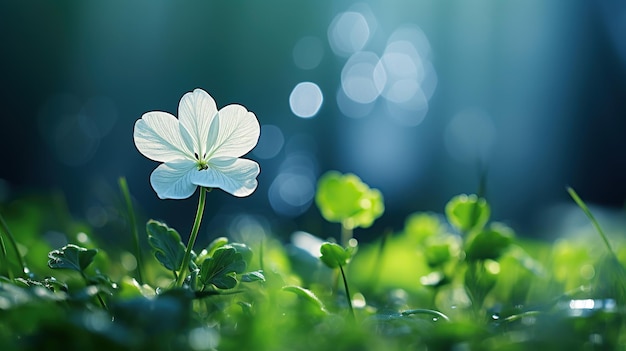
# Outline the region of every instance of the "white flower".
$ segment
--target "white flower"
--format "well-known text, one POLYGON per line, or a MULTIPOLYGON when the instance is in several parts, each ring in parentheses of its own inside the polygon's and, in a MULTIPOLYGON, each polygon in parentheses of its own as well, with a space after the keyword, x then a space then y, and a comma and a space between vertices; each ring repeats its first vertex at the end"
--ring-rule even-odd
POLYGON ((215 101, 208 93, 199 88, 185 94, 179 103, 178 118, 166 112, 154 111, 146 113, 134 125, 134 141, 137 148, 143 155, 157 162, 164 162, 151 173, 150 183, 160 199, 182 199, 190 197, 198 186, 210 188, 219 188, 237 197, 249 196, 257 187, 257 177, 260 171, 259 165, 252 160, 239 158, 247 153, 257 144, 260 133, 259 123, 255 115, 244 107, 236 104, 226 106, 218 111, 215 101))

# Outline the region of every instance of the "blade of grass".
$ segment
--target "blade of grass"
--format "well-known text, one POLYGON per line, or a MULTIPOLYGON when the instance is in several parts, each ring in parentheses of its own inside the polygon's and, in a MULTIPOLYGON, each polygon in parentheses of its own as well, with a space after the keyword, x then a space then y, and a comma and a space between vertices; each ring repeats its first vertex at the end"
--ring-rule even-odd
POLYGON ((614 267, 614 271, 611 272, 615 274, 614 279, 614 288, 616 289, 618 301, 622 303, 626 302, 626 271, 619 260, 608 239, 608 238, 600 226, 598 222, 584 202, 578 195, 573 188, 567 186, 567 191, 573 199, 589 219, 604 242, 610 255, 610 267, 614 267))
POLYGON ((19 264, 21 269, 20 277, 23 277, 28 271, 22 257, 20 253, 16 242, 11 232, 2 215, 0 213, 0 225, 2 230, 12 246, 19 264))
POLYGON ((567 186, 567 190, 571 197, 582 210, 589 219, 604 242, 607 248, 607 249, 614 258, 618 258, 617 257, 607 237, 597 221, 591 212, 583 201, 578 195, 573 188, 567 186))
POLYGON ((131 198, 127 183, 125 177, 121 177, 119 180, 119 186, 124 198, 126 205, 128 213, 129 218, 129 222, 133 236, 134 240, 134 244, 135 254, 137 262, 138 283, 143 286, 142 263, 142 258, 138 233, 135 214, 132 204, 131 198))

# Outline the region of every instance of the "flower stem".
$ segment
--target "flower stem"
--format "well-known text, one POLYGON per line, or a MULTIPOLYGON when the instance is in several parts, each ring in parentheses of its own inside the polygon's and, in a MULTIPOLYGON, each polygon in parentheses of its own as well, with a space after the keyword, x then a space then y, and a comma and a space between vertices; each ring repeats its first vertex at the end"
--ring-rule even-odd
POLYGON ((351 314, 353 319, 356 320, 356 318, 355 314, 351 300, 351 296, 348 285, 345 273, 343 268, 342 265, 338 265, 342 276, 348 304, 351 314))
POLYGON ((17 259, 20 266, 21 270, 20 276, 24 276, 24 274, 29 271, 26 267, 18 248, 17 244, 9 228, 1 214, 0 215, 0 224, 2 231, 8 239, 15 253, 17 259))
POLYGON ((184 279, 186 275, 191 257, 191 252, 198 234, 199 229, 204 210, 206 199, 206 190, 204 187, 200 187, 200 193, 197 211, 191 233, 182 264, 179 271, 175 286, 182 287, 184 279))
POLYGON ((126 179, 124 176, 119 179, 119 186, 123 195, 126 205, 128 213, 129 223, 133 236, 134 240, 134 244, 135 254, 137 262, 137 268, 136 266, 137 273, 138 283, 143 286, 142 265, 142 257, 140 248, 139 237, 137 228, 136 223, 135 213, 133 208, 130 194, 126 179))

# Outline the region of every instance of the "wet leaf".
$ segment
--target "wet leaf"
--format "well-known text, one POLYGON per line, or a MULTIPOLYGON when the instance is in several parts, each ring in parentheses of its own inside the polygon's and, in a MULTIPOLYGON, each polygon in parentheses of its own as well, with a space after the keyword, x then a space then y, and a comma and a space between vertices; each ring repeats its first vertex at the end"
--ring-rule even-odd
POLYGON ((69 244, 60 249, 52 251, 48 254, 49 259, 48 262, 48 266, 53 269, 68 269, 83 272, 86 267, 92 262, 97 252, 97 249, 86 249, 73 244, 69 244))

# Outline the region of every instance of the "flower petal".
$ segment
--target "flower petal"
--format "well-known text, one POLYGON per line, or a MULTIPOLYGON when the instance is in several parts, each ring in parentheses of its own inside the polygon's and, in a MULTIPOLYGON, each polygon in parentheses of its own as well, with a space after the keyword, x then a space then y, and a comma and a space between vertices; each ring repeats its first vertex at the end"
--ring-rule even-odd
POLYGON ((198 172, 194 161, 187 160, 178 160, 161 164, 151 173, 150 180, 152 186, 160 199, 184 199, 190 197, 195 191, 197 187, 191 180, 191 175, 198 172))
POLYGON ((179 121, 172 115, 166 112, 154 111, 143 114, 141 119, 137 120, 134 127, 134 141, 137 148, 143 155, 155 161, 162 162, 168 162, 177 159, 193 157, 193 151, 189 150, 183 140, 179 131, 179 121))
POLYGON ((222 108, 218 113, 218 117, 213 120, 207 142, 207 146, 209 149, 209 158, 218 158, 223 157, 234 158, 242 156, 251 150, 257 144, 260 133, 260 128, 259 123, 254 113, 250 112, 244 107, 240 105, 233 104, 222 108))
POLYGON ((211 124, 215 116, 218 112, 216 104, 214 100, 208 93, 201 89, 196 89, 192 92, 186 93, 181 99, 179 105, 179 119, 181 124, 186 130, 193 141, 193 151, 201 157, 208 151, 206 147, 206 142, 211 124))
POLYGON ((260 171, 259 165, 255 162, 247 159, 229 158, 211 159, 208 169, 191 173, 191 180, 194 184, 205 187, 214 188, 219 188, 237 197, 244 197, 250 195, 256 188, 258 184, 256 178, 260 171))

